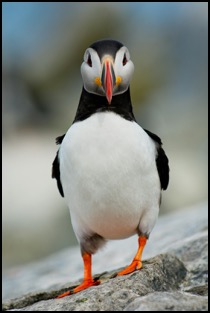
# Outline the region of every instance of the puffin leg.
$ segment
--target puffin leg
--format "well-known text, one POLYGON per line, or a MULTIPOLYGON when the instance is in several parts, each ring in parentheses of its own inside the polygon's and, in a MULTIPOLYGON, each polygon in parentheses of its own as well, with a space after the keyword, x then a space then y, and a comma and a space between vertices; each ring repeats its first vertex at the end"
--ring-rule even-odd
POLYGON ((92 286, 99 285, 100 283, 100 281, 98 280, 95 281, 92 277, 92 256, 90 253, 84 252, 82 255, 83 260, 84 264, 84 280, 82 284, 81 284, 77 287, 73 289, 73 293, 75 293, 90 287, 92 286))
POLYGON ((131 264, 128 266, 123 270, 118 273, 117 276, 120 276, 128 274, 133 272, 133 271, 141 269, 142 265, 142 255, 145 245, 146 245, 147 237, 143 236, 139 236, 138 241, 138 246, 139 244, 138 250, 131 264))
POLYGON ((83 252, 82 256, 84 264, 84 281, 78 286, 71 291, 68 291, 58 296, 57 297, 57 298, 61 298, 78 292, 88 288, 92 286, 99 285, 101 281, 97 280, 95 281, 92 277, 92 256, 90 253, 84 252, 83 252))

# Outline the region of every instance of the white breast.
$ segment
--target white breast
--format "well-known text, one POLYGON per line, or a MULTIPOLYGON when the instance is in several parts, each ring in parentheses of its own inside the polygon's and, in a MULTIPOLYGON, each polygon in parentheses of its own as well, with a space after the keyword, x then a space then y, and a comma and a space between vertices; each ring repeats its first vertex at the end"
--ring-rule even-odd
POLYGON ((83 121, 73 124, 68 131, 61 145, 59 154, 60 164, 61 180, 66 201, 71 213, 72 223, 76 234, 78 238, 89 232, 94 232, 107 239, 116 239, 128 237, 135 233, 141 219, 143 220, 142 225, 146 228, 153 228, 155 222, 158 214, 158 204, 160 193, 160 184, 155 161, 156 151, 155 143, 152 140, 138 124, 134 122, 128 121, 116 114, 111 112, 103 112, 95 114, 83 121), (143 216, 148 216, 144 221, 143 216))

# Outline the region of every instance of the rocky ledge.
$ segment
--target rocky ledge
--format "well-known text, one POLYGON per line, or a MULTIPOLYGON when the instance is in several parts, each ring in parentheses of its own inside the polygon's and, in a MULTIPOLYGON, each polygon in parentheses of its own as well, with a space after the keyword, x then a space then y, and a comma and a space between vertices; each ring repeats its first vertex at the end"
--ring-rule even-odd
POLYGON ((208 254, 207 245, 208 241, 207 232, 208 225, 207 218, 207 204, 203 203, 194 207, 160 217, 158 222, 152 233, 145 251, 142 269, 131 274, 121 277, 114 277, 120 268, 116 269, 116 264, 123 266, 129 263, 136 251, 137 240, 135 236, 125 240, 108 243, 107 248, 93 258, 94 268, 100 274, 93 276, 100 278, 101 284, 65 298, 55 299, 57 295, 76 286, 81 280, 70 282, 70 274, 75 279, 82 276, 82 263, 80 259, 79 248, 72 248, 59 253, 44 260, 21 268, 10 270, 3 278, 3 311, 204 311, 208 310, 207 286, 208 254), (109 272, 101 272, 107 268, 109 272))

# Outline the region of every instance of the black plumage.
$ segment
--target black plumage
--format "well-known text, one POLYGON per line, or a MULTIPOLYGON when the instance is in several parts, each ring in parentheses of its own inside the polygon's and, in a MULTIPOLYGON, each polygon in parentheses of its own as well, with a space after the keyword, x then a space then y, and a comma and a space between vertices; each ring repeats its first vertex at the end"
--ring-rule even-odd
MULTIPOLYGON (((53 162, 52 167, 52 172, 51 176, 57 180, 57 186, 60 193, 63 198, 64 196, 63 188, 62 186, 60 176, 59 158, 58 156, 59 151, 59 149, 56 154, 56 156, 53 162)), ((65 136, 65 134, 56 138, 56 144, 61 144, 63 139, 65 136)))
POLYGON ((108 49, 109 53, 109 54, 113 56, 114 59, 118 50, 122 47, 123 47, 123 44, 118 41, 109 39, 104 39, 106 40, 98 41, 94 42, 91 46, 90 44, 90 48, 92 48, 97 51, 97 52, 101 60, 103 56, 108 49))

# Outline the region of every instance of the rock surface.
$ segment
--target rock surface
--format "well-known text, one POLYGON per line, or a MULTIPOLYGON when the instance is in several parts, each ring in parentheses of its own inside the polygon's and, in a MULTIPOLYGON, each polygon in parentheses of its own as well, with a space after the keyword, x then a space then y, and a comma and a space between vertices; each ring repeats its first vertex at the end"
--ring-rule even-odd
POLYGON ((140 298, 140 297, 135 300, 129 305, 125 309, 125 311, 190 311, 204 311, 208 310, 207 305, 207 299, 199 296, 188 294, 178 291, 175 292, 154 292, 140 298))
POLYGON ((45 260, 8 272, 3 279, 3 310, 18 311, 120 311, 208 311, 207 292, 208 292, 207 281, 208 262, 207 237, 207 204, 203 203, 194 207, 168 215, 160 217, 158 222, 152 233, 143 257, 143 268, 129 275, 113 278, 120 266, 124 266, 130 262, 136 252, 137 240, 135 236, 125 240, 114 242, 109 242, 106 250, 103 250, 93 258, 93 272, 102 273, 94 276, 100 278, 101 285, 87 289, 80 293, 59 299, 54 299, 57 295, 76 286, 80 281, 68 282, 82 277, 83 270, 80 261, 79 248, 72 248, 50 257, 45 260))

